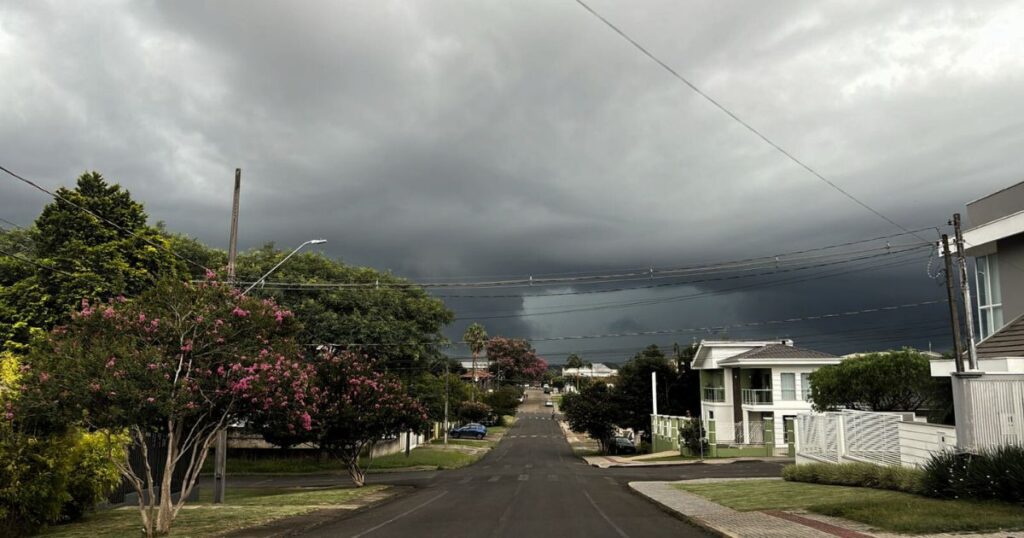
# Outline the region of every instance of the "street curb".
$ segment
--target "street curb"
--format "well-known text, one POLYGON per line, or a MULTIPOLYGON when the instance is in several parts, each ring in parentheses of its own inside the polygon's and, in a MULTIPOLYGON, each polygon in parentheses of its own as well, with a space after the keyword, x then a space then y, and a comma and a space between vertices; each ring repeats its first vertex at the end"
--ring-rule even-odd
POLYGON ((634 484, 640 482, 629 482, 628 487, 629 491, 653 504, 660 510, 682 521, 706 531, 719 538, 737 538, 727 534, 698 518, 680 512, 648 496, 634 487, 634 484))
POLYGON ((271 521, 261 525, 239 529, 221 536, 227 538, 272 538, 307 533, 323 526, 341 521, 370 510, 398 500, 412 494, 417 488, 410 486, 390 486, 385 491, 388 495, 380 499, 371 501, 351 509, 327 508, 271 521))
POLYGON ((706 459, 702 460, 698 460, 679 462, 657 463, 653 462, 647 463, 609 463, 605 465, 587 462, 591 466, 602 469, 611 468, 641 468, 664 467, 674 467, 699 464, 708 465, 727 465, 743 463, 792 463, 791 460, 754 459, 750 460, 745 459, 741 460, 729 459, 706 459))

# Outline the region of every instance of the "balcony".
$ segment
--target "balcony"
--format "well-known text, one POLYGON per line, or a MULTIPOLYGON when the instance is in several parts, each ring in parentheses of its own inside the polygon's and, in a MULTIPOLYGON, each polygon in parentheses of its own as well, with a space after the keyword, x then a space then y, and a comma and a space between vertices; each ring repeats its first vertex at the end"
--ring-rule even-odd
POLYGON ((703 390, 702 401, 709 402, 725 402, 725 387, 704 387, 703 390))
POLYGON ((773 403, 772 392, 772 388, 767 388, 763 389, 742 389, 742 403, 745 405, 769 405, 773 403))

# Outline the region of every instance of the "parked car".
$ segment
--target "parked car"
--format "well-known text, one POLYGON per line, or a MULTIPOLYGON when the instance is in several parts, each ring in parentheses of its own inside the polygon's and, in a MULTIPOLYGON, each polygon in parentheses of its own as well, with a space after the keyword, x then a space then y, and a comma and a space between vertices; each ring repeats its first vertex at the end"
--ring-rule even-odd
POLYGON ((544 405, 546 406, 544 407, 553 407, 554 405, 552 400, 546 400, 544 405))
POLYGON ((484 425, 477 423, 470 423, 458 428, 451 430, 450 436, 457 439, 462 438, 468 438, 483 439, 486 435, 487 429, 484 425))
POLYGON ((625 437, 615 437, 611 444, 610 449, 613 454, 636 454, 637 450, 633 441, 625 437))
POLYGON ((551 388, 549 387, 545 387, 543 390, 544 394, 550 394, 551 392, 551 388))

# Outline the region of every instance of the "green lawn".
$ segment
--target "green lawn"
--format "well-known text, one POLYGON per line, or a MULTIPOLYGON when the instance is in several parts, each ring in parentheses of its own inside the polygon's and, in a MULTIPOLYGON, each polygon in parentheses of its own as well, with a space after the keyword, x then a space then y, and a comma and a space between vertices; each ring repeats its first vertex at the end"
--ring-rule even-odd
POLYGON ((439 469, 453 469, 463 467, 477 461, 488 451, 484 448, 474 451, 468 447, 457 445, 450 446, 447 450, 442 447, 434 445, 421 447, 412 450, 408 456, 403 452, 375 458, 367 465, 364 461, 364 468, 371 472, 375 470, 387 470, 410 467, 431 467, 439 469))
MULTIPOLYGON (((212 492, 208 488, 203 491, 197 504, 188 504, 179 514, 172 527, 171 536, 179 537, 202 536, 216 536, 244 528, 260 525, 280 518, 304 514, 319 509, 335 507, 363 496, 385 490, 388 486, 367 486, 363 488, 293 489, 228 489, 226 503, 222 505, 211 505, 212 492)), ((52 527, 43 532, 43 536, 63 538, 96 538, 138 536, 141 525, 140 516, 135 506, 97 512, 76 523, 52 527)))
POLYGON ((1024 529, 1024 507, 1002 503, 940 500, 893 491, 770 480, 752 480, 699 484, 677 484, 676 488, 703 496, 713 501, 740 511, 801 509, 820 514, 840 517, 864 523, 883 530, 905 533, 967 532, 1024 529))

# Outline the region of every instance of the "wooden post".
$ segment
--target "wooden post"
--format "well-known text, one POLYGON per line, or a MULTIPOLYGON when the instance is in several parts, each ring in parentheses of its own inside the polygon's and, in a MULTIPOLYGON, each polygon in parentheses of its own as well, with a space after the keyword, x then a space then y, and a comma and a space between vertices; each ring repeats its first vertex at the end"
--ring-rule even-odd
POLYGON ((952 257, 950 251, 948 238, 948 234, 943 234, 941 239, 942 243, 947 291, 947 298, 949 305, 954 347, 953 349, 956 372, 964 372, 963 357, 960 330, 960 326, 957 303, 955 297, 952 270, 952 257))

